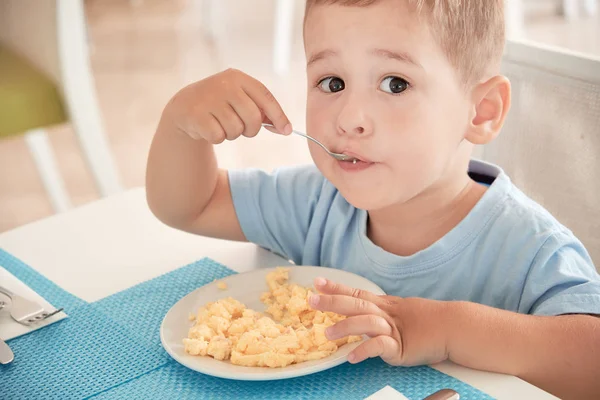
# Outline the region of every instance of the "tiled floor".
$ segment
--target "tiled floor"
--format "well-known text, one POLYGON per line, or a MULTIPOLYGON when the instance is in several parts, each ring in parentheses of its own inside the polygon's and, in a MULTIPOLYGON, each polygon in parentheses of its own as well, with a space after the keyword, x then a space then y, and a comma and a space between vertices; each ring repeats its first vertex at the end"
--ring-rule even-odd
MULTIPOLYGON (((153 133, 163 107, 173 93, 184 85, 229 67, 239 68, 263 81, 275 93, 297 128, 303 129, 305 95, 304 60, 301 38, 302 0, 296 3, 295 38, 290 74, 280 78, 272 72, 271 56, 274 0, 218 0, 213 11, 214 31, 210 36, 203 25, 203 0, 87 0, 87 11, 92 47, 92 63, 106 131, 125 187, 143 186, 146 157, 153 133)), ((28 151, 21 138, 0 141, 0 232, 53 214, 28 151)), ((229 168, 253 166, 268 169, 281 165, 310 162, 303 139, 295 137, 282 138, 266 132, 253 140, 242 140, 221 145, 217 150, 221 164, 229 168)), ((568 23, 547 8, 533 10, 527 21, 526 36, 531 39, 559 45, 581 51, 600 54, 600 17, 568 23)), ((86 169, 72 131, 67 126, 52 129, 51 140, 70 194, 76 206, 98 198, 89 173, 86 169)))

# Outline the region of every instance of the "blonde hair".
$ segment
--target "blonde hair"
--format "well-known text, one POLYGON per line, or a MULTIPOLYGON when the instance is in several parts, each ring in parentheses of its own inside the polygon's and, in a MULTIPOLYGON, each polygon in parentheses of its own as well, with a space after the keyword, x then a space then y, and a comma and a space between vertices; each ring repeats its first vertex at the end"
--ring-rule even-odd
MULTIPOLYGON (((425 16, 436 40, 444 52, 451 65, 456 69, 461 80, 466 84, 471 84, 483 79, 490 68, 497 69, 502 57, 505 40, 504 11, 503 0, 395 0, 405 1, 421 16, 425 16)), ((381 0, 306 0, 305 19, 311 7, 324 4, 335 4, 346 6, 366 7, 381 0)))

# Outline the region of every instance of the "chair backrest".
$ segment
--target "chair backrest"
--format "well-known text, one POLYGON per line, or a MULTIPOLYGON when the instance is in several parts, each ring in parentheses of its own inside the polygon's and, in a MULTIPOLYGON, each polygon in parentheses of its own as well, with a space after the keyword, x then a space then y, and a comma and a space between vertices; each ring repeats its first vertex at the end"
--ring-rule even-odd
POLYGON ((55 80, 64 96, 71 120, 88 164, 95 179, 100 195, 106 196, 120 192, 123 188, 105 135, 88 53, 87 33, 84 4, 84 0, 0 0, 0 42, 10 47, 55 80))
POLYGON ((496 140, 483 148, 483 158, 501 166, 511 178, 525 193, 548 209, 583 242, 591 255, 596 267, 600 271, 600 91, 600 59, 535 44, 511 41, 507 43, 503 63, 503 74, 509 78, 512 84, 512 107, 503 130, 496 140))

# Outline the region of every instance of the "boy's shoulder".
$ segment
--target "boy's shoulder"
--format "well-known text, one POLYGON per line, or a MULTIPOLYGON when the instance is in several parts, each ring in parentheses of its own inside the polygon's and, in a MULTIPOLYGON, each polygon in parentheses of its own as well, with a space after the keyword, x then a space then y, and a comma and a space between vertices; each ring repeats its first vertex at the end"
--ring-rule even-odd
MULTIPOLYGON (((470 164, 475 170, 483 168, 488 170, 491 183, 487 192, 468 218, 479 216, 467 226, 473 231, 477 230, 460 261, 466 264, 475 260, 481 278, 479 282, 484 292, 489 292, 503 301, 497 307, 525 313, 544 315, 558 315, 564 313, 596 313, 600 304, 600 279, 588 252, 574 233, 555 218, 548 210, 521 191, 499 167, 476 162, 470 164), (513 304, 516 298, 519 304, 513 304)), ((471 268, 465 268, 464 273, 470 273, 471 268)))
POLYGON ((498 172, 482 202, 489 210, 477 238, 473 241, 471 250, 483 259, 487 260, 486 264, 491 268, 516 280, 525 279, 550 280, 556 277, 568 275, 567 270, 598 281, 598 277, 591 257, 583 244, 570 229, 565 226, 546 209, 519 189, 499 167, 493 166, 498 172))
POLYGON ((469 174, 476 177, 480 183, 489 185, 488 191, 480 202, 492 212, 496 214, 496 222, 507 224, 507 228, 517 228, 521 230, 523 234, 530 234, 534 232, 544 235, 549 235, 554 233, 572 235, 571 231, 557 220, 551 213, 540 204, 525 194, 521 189, 516 186, 500 167, 495 165, 478 160, 472 160, 469 166, 469 174))
POLYGON ((508 176, 503 173, 496 179, 503 181, 505 198, 498 205, 497 214, 492 227, 506 233, 506 239, 516 243, 520 242, 537 243, 539 247, 553 243, 557 246, 572 244, 579 241, 572 231, 558 220, 550 211, 527 195, 511 181, 508 176))
POLYGON ((550 211, 527 195, 520 189, 514 183, 510 182, 510 190, 507 194, 507 198, 504 208, 505 213, 504 217, 509 221, 522 229, 524 233, 530 233, 534 232, 543 236, 561 235, 574 236, 573 232, 559 221, 550 211))

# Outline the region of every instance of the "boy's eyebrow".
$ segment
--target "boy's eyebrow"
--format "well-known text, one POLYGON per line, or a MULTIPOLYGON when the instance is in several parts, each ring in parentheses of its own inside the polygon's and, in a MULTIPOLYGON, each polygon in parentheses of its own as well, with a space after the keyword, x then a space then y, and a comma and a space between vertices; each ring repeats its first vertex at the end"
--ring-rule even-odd
POLYGON ((424 68, 407 53, 403 52, 397 52, 384 49, 375 49, 371 52, 377 56, 395 60, 406 63, 411 64, 422 69, 424 68))
POLYGON ((333 56, 337 54, 338 53, 332 50, 324 50, 318 52, 311 56, 307 63, 307 67, 314 63, 325 58, 329 56, 333 56))
MULTIPOLYGON (((403 52, 397 52, 389 50, 383 49, 375 49, 371 51, 373 55, 385 58, 399 61, 405 63, 411 64, 422 69, 424 68, 407 53, 403 52)), ((337 52, 333 50, 322 50, 312 55, 308 61, 306 66, 309 66, 320 60, 324 59, 328 57, 337 55, 337 52)))

